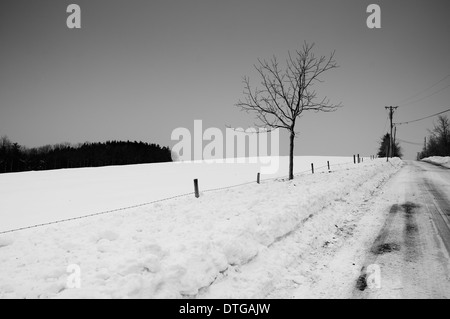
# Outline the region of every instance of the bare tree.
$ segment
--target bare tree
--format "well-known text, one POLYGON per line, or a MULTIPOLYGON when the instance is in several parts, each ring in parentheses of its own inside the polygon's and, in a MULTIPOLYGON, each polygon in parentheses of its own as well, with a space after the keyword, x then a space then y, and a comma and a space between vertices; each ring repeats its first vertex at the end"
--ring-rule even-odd
POLYGON ((6 136, 1 136, 0 139, 0 148, 4 149, 9 148, 10 148, 11 144, 12 144, 8 137, 6 136))
POLYGON ((432 155, 437 156, 446 156, 450 155, 450 120, 445 116, 439 116, 437 121, 434 125, 434 130, 429 130, 430 136, 430 143, 433 139, 435 143, 430 145, 430 150, 433 150, 433 145, 435 149, 432 155))
POLYGON ((245 86, 244 91, 245 99, 238 102, 236 106, 248 112, 255 112, 259 122, 255 125, 271 130, 280 128, 288 130, 290 137, 289 166, 289 179, 293 179, 293 164, 294 140, 297 134, 295 129, 297 120, 304 111, 327 112, 335 111, 340 105, 331 104, 328 98, 319 99, 313 86, 318 82, 322 82, 321 75, 327 71, 338 67, 334 59, 334 51, 328 57, 322 56, 316 57, 313 52, 314 44, 305 43, 301 50, 296 50, 295 55, 289 54, 283 69, 275 56, 269 61, 258 59, 259 64, 255 68, 261 79, 261 88, 251 89, 249 77, 244 77, 243 82, 245 86))

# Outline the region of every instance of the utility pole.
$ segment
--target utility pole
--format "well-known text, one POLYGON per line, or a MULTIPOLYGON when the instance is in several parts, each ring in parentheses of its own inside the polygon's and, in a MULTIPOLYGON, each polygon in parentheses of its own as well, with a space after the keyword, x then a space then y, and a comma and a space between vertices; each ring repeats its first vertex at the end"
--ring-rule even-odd
POLYGON ((393 117, 394 111, 399 107, 397 106, 387 106, 384 108, 389 110, 390 124, 390 139, 389 154, 392 159, 394 145, 393 138, 393 117))

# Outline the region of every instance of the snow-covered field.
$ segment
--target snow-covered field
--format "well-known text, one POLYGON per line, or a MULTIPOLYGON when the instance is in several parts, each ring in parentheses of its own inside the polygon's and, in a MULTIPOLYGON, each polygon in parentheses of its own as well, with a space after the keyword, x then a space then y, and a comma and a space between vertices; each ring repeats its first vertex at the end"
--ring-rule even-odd
MULTIPOLYGON (((193 179, 198 178, 200 190, 206 190, 230 186, 243 183, 256 181, 256 176, 260 169, 261 164, 202 164, 182 162, 143 165, 115 166, 96 168, 70 169, 63 170, 30 172, 7 174, 0 174, 0 232, 23 227, 87 215, 150 202, 170 197, 193 192, 193 179)), ((329 160, 332 168, 337 169, 339 164, 353 162, 353 158, 347 157, 296 157, 295 162, 295 172, 310 172, 310 166, 313 162, 317 171, 322 171, 329 160)), ((272 175, 261 175, 262 179, 284 176, 288 174, 288 157, 282 157, 280 161, 280 168, 278 172, 272 175)))
POLYGON ((432 156, 434 157, 430 157, 422 159, 422 161, 429 162, 442 165, 443 166, 450 168, 450 157, 432 156))
MULTIPOLYGON (((396 159, 387 164, 384 159, 368 160, 356 166, 351 158, 296 158, 296 171, 309 171, 311 161, 316 167, 325 165, 328 159, 331 164, 331 174, 324 168, 316 170, 316 174, 304 173, 292 181, 277 179, 204 193, 197 199, 191 195, 136 208, 93 217, 0 235, 0 298, 160 298, 203 297, 207 298, 264 297, 269 293, 260 287, 273 287, 278 279, 261 268, 246 279, 250 283, 237 289, 224 279, 238 273, 241 267, 250 263, 295 231, 300 229, 305 243, 314 238, 326 237, 336 230, 336 224, 345 213, 336 208, 338 202, 351 201, 353 192, 358 191, 372 192, 374 186, 387 179, 399 169, 401 161, 396 159), (67 270, 69 265, 78 265, 81 270, 81 288, 69 289, 67 285, 70 274, 67 270)), ((0 216, 3 230, 62 219, 149 201, 192 191, 192 178, 199 178, 201 189, 221 187, 255 180, 258 165, 170 163, 164 164, 12 174, 0 176, 0 193, 5 194, 0 201, 0 216)), ((282 267, 293 261, 280 259, 278 267, 282 267)), ((315 250, 305 246, 305 253, 315 250)), ((286 171, 282 170, 277 175, 285 175, 286 171)))

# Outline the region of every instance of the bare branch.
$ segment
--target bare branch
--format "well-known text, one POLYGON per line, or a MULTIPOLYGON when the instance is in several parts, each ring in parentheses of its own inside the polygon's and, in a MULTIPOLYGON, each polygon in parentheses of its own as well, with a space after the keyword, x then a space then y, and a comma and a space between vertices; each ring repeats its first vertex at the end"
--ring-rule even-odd
POLYGON ((327 97, 318 100, 316 91, 312 89, 315 83, 323 82, 321 77, 325 72, 337 68, 334 50, 328 57, 322 56, 316 57, 313 52, 314 44, 309 44, 305 42, 300 50, 296 50, 294 54, 289 53, 282 69, 276 57, 272 57, 269 61, 258 59, 258 64, 254 66, 261 80, 261 87, 252 89, 249 77, 244 78, 244 92, 245 99, 238 102, 236 106, 247 112, 256 112, 256 119, 260 122, 259 126, 273 128, 284 128, 294 133, 296 120, 304 111, 327 112, 332 112, 342 106, 341 104, 332 104, 327 97))

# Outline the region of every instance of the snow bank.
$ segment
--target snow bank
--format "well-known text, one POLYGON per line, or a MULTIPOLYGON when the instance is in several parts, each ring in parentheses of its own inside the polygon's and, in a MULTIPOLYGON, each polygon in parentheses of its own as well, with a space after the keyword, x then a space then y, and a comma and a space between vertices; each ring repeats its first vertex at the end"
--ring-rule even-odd
MULTIPOLYGON (((300 176, 293 181, 275 180, 218 191, 204 193, 197 199, 192 196, 176 199, 126 211, 14 233, 7 236, 0 235, 0 298, 169 298, 196 297, 199 293, 228 272, 239 271, 240 266, 248 264, 263 252, 295 230, 303 227, 304 222, 313 216, 320 216, 319 221, 326 222, 327 218, 323 213, 334 201, 350 199, 354 190, 363 187, 373 187, 372 181, 387 178, 398 170, 401 161, 396 159, 388 163, 381 159, 365 162, 359 165, 341 165, 339 170, 300 176), (80 266, 81 287, 70 289, 68 284, 73 274, 67 271, 67 267, 73 264, 80 266)), ((315 223, 318 228, 304 231, 329 231, 315 223)), ((227 292, 222 291, 217 297, 226 296, 227 292)))
POLYGON ((434 156, 432 157, 430 157, 422 159, 422 161, 429 162, 437 164, 450 168, 450 157, 446 157, 434 156))

